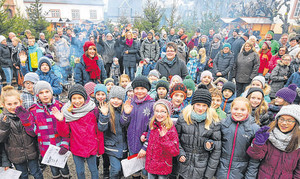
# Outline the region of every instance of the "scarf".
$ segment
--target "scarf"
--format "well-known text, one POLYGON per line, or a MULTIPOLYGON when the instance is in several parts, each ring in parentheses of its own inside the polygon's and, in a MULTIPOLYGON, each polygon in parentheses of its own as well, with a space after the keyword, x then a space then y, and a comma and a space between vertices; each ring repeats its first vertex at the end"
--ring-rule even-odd
MULTIPOLYGON (((291 132, 287 134, 282 133, 276 126, 272 132, 271 130, 269 137, 269 141, 278 149, 285 152, 285 150, 289 143, 292 137, 292 136, 291 132)), ((297 147, 300 148, 300 145, 297 147)))
POLYGON ((165 63, 170 67, 174 65, 177 60, 176 55, 175 58, 172 60, 171 61, 166 58, 167 57, 163 58, 163 62, 165 63))
POLYGON ((126 46, 127 44, 130 48, 131 47, 133 43, 133 39, 128 40, 130 39, 126 39, 126 46))
POLYGON ((248 56, 249 54, 253 52, 253 50, 251 48, 247 53, 244 49, 243 52, 244 56, 248 56))
POLYGON ((78 108, 73 108, 72 112, 69 112, 68 109, 71 105, 71 102, 69 101, 62 107, 62 111, 66 120, 66 122, 72 122, 77 120, 85 116, 96 107, 95 103, 92 100, 88 99, 88 101, 82 106, 78 108))
POLYGON ((212 45, 212 49, 219 49, 221 42, 221 41, 216 42, 218 43, 213 42, 215 43, 212 43, 211 47, 212 45))
POLYGON ((206 112, 202 114, 198 114, 193 110, 192 109, 191 115, 191 119, 192 119, 199 123, 203 121, 207 118, 207 113, 206 112))
POLYGON ((100 79, 100 74, 101 70, 99 68, 97 64, 97 60, 99 59, 97 55, 92 59, 88 58, 84 53, 83 55, 83 59, 86 66, 86 69, 85 69, 89 74, 91 79, 100 79))
POLYGON ((152 97, 151 99, 150 95, 147 94, 143 99, 138 99, 135 95, 134 98, 134 102, 138 104, 141 104, 145 101, 152 100, 152 97))

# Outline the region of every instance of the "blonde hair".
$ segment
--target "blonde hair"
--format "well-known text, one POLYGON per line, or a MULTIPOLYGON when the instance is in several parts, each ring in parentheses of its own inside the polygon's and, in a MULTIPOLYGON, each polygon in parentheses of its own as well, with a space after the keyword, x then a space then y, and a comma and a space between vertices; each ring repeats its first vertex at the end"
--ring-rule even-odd
POLYGON ((17 37, 13 37, 12 40, 14 41, 18 41, 16 42, 21 43, 21 40, 17 37))
POLYGON ((125 39, 128 39, 128 34, 130 33, 132 39, 133 37, 133 35, 131 31, 127 31, 125 34, 125 39))
POLYGON ((207 58, 206 53, 206 52, 205 48, 200 48, 198 52, 199 59, 200 57, 200 51, 202 51, 201 60, 200 58, 200 63, 203 64, 206 62, 206 56, 207 58))
MULTIPOLYGON (((265 113, 268 112, 268 105, 266 101, 265 102, 264 97, 262 94, 262 99, 260 104, 259 105, 256 109, 254 115, 255 120, 256 124, 260 125, 261 124, 260 121, 260 115, 265 113)), ((250 102, 250 99, 253 93, 251 93, 247 98, 250 102)))
MULTIPOLYGON (((168 113, 167 117, 163 122, 162 120, 161 125, 166 127, 167 130, 171 129, 172 125, 173 127, 173 122, 170 117, 169 113, 168 113)), ((154 115, 150 121, 149 126, 152 131, 154 129, 154 125, 153 125, 155 120, 156 120, 155 116, 154 115)), ((159 105, 161 105, 168 111, 167 107, 163 104, 157 104, 155 107, 159 105)))
POLYGON ((21 103, 21 99, 20 94, 17 90, 15 90, 13 86, 8 85, 2 88, 0 100, 1 104, 4 104, 5 103, 5 99, 6 97, 15 96, 21 103))
MULTIPOLYGON (((209 107, 208 106, 206 113, 207 113, 207 117, 205 121, 205 129, 210 130, 210 126, 213 122, 216 123, 220 122, 219 116, 218 115, 215 110, 216 109, 213 109, 209 107)), ((193 110, 193 105, 190 104, 184 108, 182 112, 184 119, 188 125, 194 124, 193 123, 191 118, 191 114, 193 110)))
POLYGON ((243 97, 238 97, 234 99, 231 105, 231 109, 232 109, 236 102, 244 102, 247 108, 248 112, 249 115, 252 111, 251 103, 250 102, 247 98, 243 97))
POLYGON ((129 79, 128 80, 130 83, 130 77, 126 74, 122 74, 119 79, 119 82, 120 84, 123 78, 129 79))
MULTIPOLYGON (((116 134, 115 123, 115 111, 113 106, 109 103, 109 107, 110 117, 110 125, 111 133, 112 131, 115 135, 116 134)), ((122 103, 121 111, 123 111, 123 105, 122 103)), ((121 113, 122 115, 122 112, 121 113)))

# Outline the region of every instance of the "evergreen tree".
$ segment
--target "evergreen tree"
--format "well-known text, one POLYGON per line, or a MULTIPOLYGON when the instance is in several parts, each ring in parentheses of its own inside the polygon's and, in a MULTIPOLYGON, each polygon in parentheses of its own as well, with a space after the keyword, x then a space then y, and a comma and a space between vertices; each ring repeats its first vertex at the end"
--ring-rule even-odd
POLYGON ((202 29, 202 33, 204 34, 208 34, 210 29, 212 28, 217 29, 219 29, 220 25, 220 23, 218 21, 220 17, 219 15, 214 15, 210 12, 208 13, 204 13, 201 20, 200 26, 202 29))
POLYGON ((143 9, 144 14, 144 18, 142 18, 142 23, 144 27, 144 30, 148 31, 152 29, 156 32, 159 31, 159 24, 161 20, 163 14, 161 9, 158 5, 156 1, 151 0, 147 0, 144 10, 143 9))

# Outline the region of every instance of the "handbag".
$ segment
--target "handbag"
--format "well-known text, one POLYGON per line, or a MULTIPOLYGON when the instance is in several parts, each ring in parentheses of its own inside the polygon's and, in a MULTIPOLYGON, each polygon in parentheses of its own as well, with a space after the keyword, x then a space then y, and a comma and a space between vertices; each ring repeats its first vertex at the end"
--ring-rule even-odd
POLYGON ((20 70, 18 70, 18 85, 24 87, 23 85, 24 79, 24 77, 20 70))

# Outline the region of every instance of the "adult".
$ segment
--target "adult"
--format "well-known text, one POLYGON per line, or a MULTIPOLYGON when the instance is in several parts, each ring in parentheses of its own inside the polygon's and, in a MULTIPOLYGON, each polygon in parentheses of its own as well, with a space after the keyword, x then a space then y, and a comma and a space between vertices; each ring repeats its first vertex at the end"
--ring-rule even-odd
POLYGON ((234 29, 232 32, 232 37, 231 37, 225 42, 228 43, 232 46, 234 45, 232 44, 236 41, 234 40, 237 40, 239 36, 238 37, 239 31, 239 29, 234 29))
POLYGON ((168 79, 173 76, 175 75, 179 75, 183 80, 188 74, 187 68, 185 62, 177 57, 177 45, 173 42, 169 42, 166 46, 166 55, 163 59, 158 61, 155 67, 155 69, 159 71, 161 75, 161 77, 165 77, 168 79))
POLYGON ((292 39, 291 37, 289 44, 290 44, 290 48, 289 46, 288 51, 289 55, 291 55, 293 59, 295 59, 297 54, 300 50, 299 44, 298 43, 298 39, 297 37, 293 37, 292 39))
POLYGON ((85 42, 85 43, 83 47, 84 51, 84 53, 81 58, 79 63, 76 63, 74 73, 74 77, 75 83, 79 83, 83 86, 87 83, 91 81, 95 83, 103 83, 107 76, 104 66, 103 61, 99 55, 97 53, 96 45, 93 43, 89 41, 85 42))
POLYGON ((213 38, 213 41, 210 43, 208 55, 211 59, 214 59, 219 52, 223 49, 223 43, 221 42, 222 38, 220 34, 215 34, 213 38))
POLYGON ((252 50, 255 50, 257 53, 260 49, 260 48, 258 44, 258 42, 256 36, 252 35, 249 37, 249 41, 253 44, 254 49, 252 50))
POLYGON ((215 30, 213 28, 209 30, 209 33, 208 38, 209 42, 212 42, 214 40, 215 30))
POLYGON ((175 33, 175 29, 173 28, 171 28, 169 32, 168 41, 169 42, 173 41, 174 43, 175 39, 177 39, 177 35, 175 33))
POLYGON ((280 47, 284 46, 288 48, 290 46, 288 42, 289 35, 286 33, 284 35, 283 33, 279 41, 279 43, 280 47))
POLYGON ((7 85, 11 85, 12 79, 12 66, 13 66, 11 58, 11 51, 9 47, 7 45, 6 38, 4 36, 0 35, 0 63, 6 79, 7 85))
POLYGON ((234 64, 234 59, 233 55, 231 51, 231 46, 229 43, 225 43, 223 46, 223 48, 216 56, 213 61, 213 73, 215 77, 222 77, 227 79, 228 81, 229 76, 229 72, 230 72, 234 64))
POLYGON ((263 42, 270 41, 271 43, 270 48, 271 46, 271 51, 272 55, 275 55, 278 51, 280 46, 278 42, 279 41, 277 41, 273 39, 274 35, 274 31, 270 30, 269 30, 265 36, 265 39, 260 42, 259 45, 261 49, 263 47, 261 46, 265 43, 263 42))
POLYGON ((147 37, 143 42, 141 45, 140 50, 140 55, 142 60, 146 58, 149 58, 151 62, 157 62, 159 58, 160 52, 160 48, 158 43, 157 40, 154 39, 153 36, 152 32, 148 32, 147 37))
POLYGON ((71 42, 70 39, 71 38, 69 38, 65 35, 63 33, 63 29, 62 28, 58 28, 57 30, 57 34, 60 36, 61 40, 62 38, 66 40, 68 44, 69 46, 71 42))
POLYGON ((269 72, 270 74, 275 67, 276 67, 278 60, 281 60, 282 56, 286 54, 287 52, 287 48, 286 46, 282 46, 281 48, 280 46, 278 53, 272 56, 271 60, 269 62, 269 72))
POLYGON ((103 48, 103 55, 102 55, 106 72, 107 72, 107 76, 109 76, 109 72, 112 64, 113 63, 113 59, 116 55, 116 51, 115 49, 116 43, 111 33, 108 33, 105 38, 105 40, 104 42, 100 35, 99 42, 99 43, 103 48))
POLYGON ((10 47, 12 47, 12 39, 17 36, 14 34, 16 33, 10 32, 7 39, 7 45, 10 47))
POLYGON ((29 41, 28 43, 29 40, 29 37, 33 35, 32 34, 31 31, 27 29, 27 30, 24 31, 25 36, 22 41, 22 44, 27 48, 29 44, 28 45, 29 41))
POLYGON ((49 46, 48 42, 45 38, 45 34, 44 33, 40 33, 39 36, 39 41, 38 39, 37 43, 39 47, 44 49, 45 50, 45 54, 50 54, 49 46))
POLYGON ((200 28, 197 28, 194 35, 189 42, 187 46, 188 46, 189 50, 191 50, 198 46, 201 40, 201 32, 200 28))
POLYGON ((206 54, 208 57, 209 53, 208 55, 209 51, 209 47, 210 45, 208 40, 208 36, 204 35, 202 35, 200 39, 200 42, 199 42, 197 47, 198 51, 202 48, 205 48, 206 54))
POLYGON ((251 82, 254 77, 258 75, 259 61, 259 57, 257 53, 253 50, 253 45, 252 43, 247 41, 244 45, 241 52, 238 55, 237 60, 234 66, 233 75, 233 77, 235 77, 236 84, 237 96, 240 96, 245 89, 251 82))

